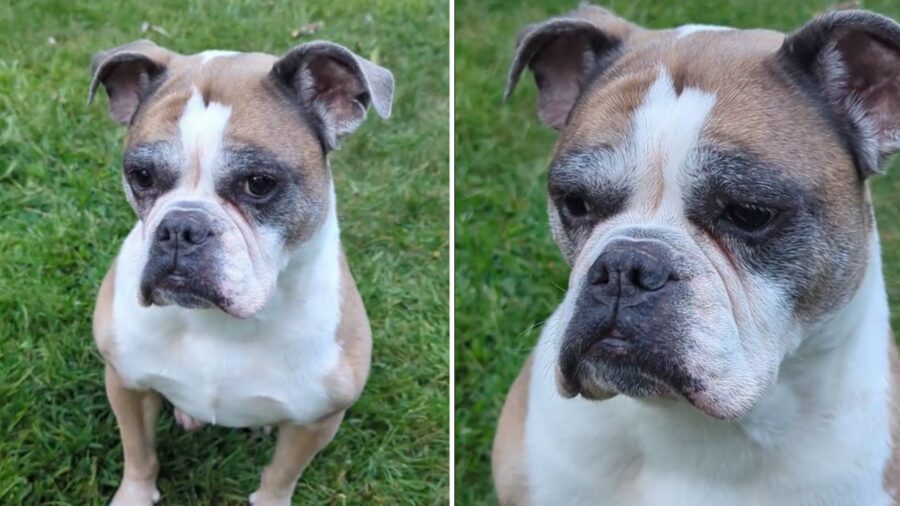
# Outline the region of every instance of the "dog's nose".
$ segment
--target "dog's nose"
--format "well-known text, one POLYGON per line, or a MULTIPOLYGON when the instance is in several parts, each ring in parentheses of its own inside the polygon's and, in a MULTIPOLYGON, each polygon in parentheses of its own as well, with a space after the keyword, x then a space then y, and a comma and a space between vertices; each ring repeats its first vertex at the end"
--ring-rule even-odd
POLYGON ((213 234, 212 225, 208 216, 205 212, 197 210, 187 210, 177 209, 169 212, 160 223, 156 232, 156 241, 159 248, 163 251, 169 253, 189 254, 204 244, 213 234))
POLYGON ((635 297, 662 289, 673 277, 672 267, 664 246, 654 241, 644 240, 629 240, 611 243, 591 266, 588 275, 594 296, 601 302, 610 302, 620 299, 635 297))

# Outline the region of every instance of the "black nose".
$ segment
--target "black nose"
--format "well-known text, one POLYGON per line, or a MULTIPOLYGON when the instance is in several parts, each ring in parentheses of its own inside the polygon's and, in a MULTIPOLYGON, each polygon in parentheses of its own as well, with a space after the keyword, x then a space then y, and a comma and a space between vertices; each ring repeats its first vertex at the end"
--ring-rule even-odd
POLYGON ((179 209, 171 211, 163 218, 156 231, 156 244, 163 252, 183 254, 188 254, 194 251, 204 244, 213 234, 212 225, 207 213, 196 210, 183 210, 179 209))
POLYGON ((642 240, 629 240, 611 243, 595 261, 588 274, 594 296, 602 302, 613 299, 633 297, 662 289, 673 277, 671 265, 664 246, 654 241, 642 240))

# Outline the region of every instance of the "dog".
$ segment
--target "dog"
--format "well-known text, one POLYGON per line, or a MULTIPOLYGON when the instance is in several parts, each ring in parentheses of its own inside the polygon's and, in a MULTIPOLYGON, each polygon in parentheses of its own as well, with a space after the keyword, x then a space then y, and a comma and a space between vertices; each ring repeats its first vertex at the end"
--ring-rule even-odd
POLYGON ((896 443, 898 354, 891 334, 878 238, 867 182, 900 147, 900 25, 883 16, 865 11, 837 11, 821 15, 791 34, 695 25, 666 30, 643 29, 599 7, 584 6, 570 13, 525 27, 519 35, 506 89, 508 97, 527 67, 538 86, 538 117, 559 132, 548 174, 548 209, 551 232, 571 268, 567 291, 506 398, 494 442, 492 464, 496 492, 502 505, 716 505, 869 506, 899 504, 900 460, 896 443))
POLYGON ((101 284, 93 318, 94 341, 105 362, 105 389, 117 422, 124 452, 123 478, 111 502, 115 505, 151 505, 161 497, 155 484, 159 465, 155 449, 155 423, 164 398, 174 405, 176 421, 186 429, 196 429, 207 422, 229 427, 278 426, 275 453, 249 503, 257 506, 288 505, 299 477, 316 453, 332 440, 348 407, 360 396, 370 371, 371 335, 367 315, 341 246, 329 154, 365 120, 370 104, 384 119, 390 115, 395 81, 389 71, 332 42, 318 41, 299 45, 280 58, 265 54, 211 51, 185 56, 142 39, 98 54, 93 59, 89 103, 102 83, 108 95, 110 116, 127 128, 123 159, 123 190, 138 219, 101 284))

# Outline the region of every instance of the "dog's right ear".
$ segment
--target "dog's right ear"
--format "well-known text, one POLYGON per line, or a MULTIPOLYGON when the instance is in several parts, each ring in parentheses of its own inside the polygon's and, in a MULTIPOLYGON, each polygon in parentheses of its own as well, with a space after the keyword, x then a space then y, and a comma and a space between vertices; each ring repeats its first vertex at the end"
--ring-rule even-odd
POLYGON ((92 80, 89 90, 88 101, 90 105, 98 87, 102 83, 107 91, 110 115, 119 123, 125 125, 129 124, 141 101, 165 73, 170 62, 177 54, 148 40, 139 40, 118 47, 97 53, 92 60, 92 80))
POLYGON ((539 90, 538 114, 542 121, 559 131, 566 123, 569 113, 588 78, 611 65, 623 51, 628 38, 641 29, 607 10, 594 6, 584 6, 570 13, 525 27, 517 37, 516 53, 509 72, 504 98, 508 98, 514 90, 522 72, 526 66, 532 71, 539 90))

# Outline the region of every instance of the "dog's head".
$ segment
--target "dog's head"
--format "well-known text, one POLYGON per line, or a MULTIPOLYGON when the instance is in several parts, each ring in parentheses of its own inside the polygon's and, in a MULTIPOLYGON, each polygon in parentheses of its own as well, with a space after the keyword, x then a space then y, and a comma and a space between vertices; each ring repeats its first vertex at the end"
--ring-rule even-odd
POLYGON ((659 31, 644 30, 596 6, 528 26, 520 33, 506 93, 511 93, 524 69, 532 71, 539 91, 538 116, 560 133, 549 170, 549 213, 553 236, 572 267, 567 295, 560 309, 561 322, 551 339, 559 347, 557 381, 560 393, 598 399, 618 393, 636 397, 682 397, 705 414, 719 418, 735 418, 750 411, 776 379, 782 361, 800 345, 806 331, 848 303, 865 272, 874 224, 864 180, 881 169, 885 158, 900 148, 900 26, 885 17, 862 11, 836 12, 819 17, 788 36, 770 31, 691 26, 659 31))
POLYGON ((302 255, 306 245, 312 245, 334 207, 327 154, 364 121, 370 103, 381 117, 389 117, 393 92, 392 73, 331 42, 311 42, 295 48, 279 59, 265 54, 210 51, 186 57, 146 41, 138 41, 95 55, 90 98, 101 83, 107 91, 111 117, 128 127, 124 155, 123 183, 127 199, 140 219, 144 245, 140 294, 142 304, 175 304, 186 307, 217 307, 231 315, 244 318, 254 315, 269 301, 279 274, 294 253, 302 255))

